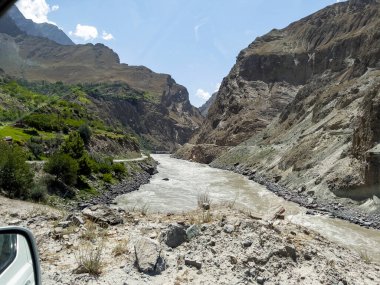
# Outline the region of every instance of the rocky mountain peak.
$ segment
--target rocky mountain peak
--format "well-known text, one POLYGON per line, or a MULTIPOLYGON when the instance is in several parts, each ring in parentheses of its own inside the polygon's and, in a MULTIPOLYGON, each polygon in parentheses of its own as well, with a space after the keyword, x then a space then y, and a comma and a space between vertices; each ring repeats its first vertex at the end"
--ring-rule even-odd
POLYGON ((64 45, 74 45, 74 42, 60 29, 56 26, 52 24, 48 23, 42 23, 38 24, 29 19, 25 18, 15 5, 8 10, 6 14, 13 20, 15 25, 23 32, 31 36, 42 37, 47 38, 57 43, 64 45))

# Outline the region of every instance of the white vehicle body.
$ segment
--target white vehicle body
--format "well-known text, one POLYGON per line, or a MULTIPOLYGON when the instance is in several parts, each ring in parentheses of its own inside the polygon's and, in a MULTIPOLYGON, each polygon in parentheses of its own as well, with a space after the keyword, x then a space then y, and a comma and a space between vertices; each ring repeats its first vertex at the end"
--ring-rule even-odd
MULTIPOLYGON (((8 260, 6 266, 0 274, 0 284, 5 285, 35 285, 35 281, 33 269, 33 263, 31 255, 27 241, 24 236, 17 234, 15 238, 13 237, 12 256, 8 260)), ((1 240, 1 236, 0 239, 0 255, 4 256, 5 252, 1 248, 5 249, 5 251, 7 246, 9 249, 9 240, 1 240)))

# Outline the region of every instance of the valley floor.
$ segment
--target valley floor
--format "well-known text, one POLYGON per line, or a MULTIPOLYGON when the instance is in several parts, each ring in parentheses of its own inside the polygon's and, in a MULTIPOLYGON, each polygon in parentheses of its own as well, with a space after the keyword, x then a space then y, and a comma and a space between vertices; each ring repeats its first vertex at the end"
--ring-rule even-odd
POLYGON ((359 253, 348 250, 333 244, 314 232, 281 219, 265 220, 250 213, 229 207, 212 205, 210 210, 198 210, 180 214, 150 214, 145 212, 143 208, 129 212, 118 209, 110 209, 104 206, 93 206, 82 212, 69 213, 41 205, 0 197, 0 212, 2 225, 14 225, 25 226, 32 230, 37 240, 42 264, 43 284, 213 284, 380 284, 380 266, 371 262, 364 252, 359 253), (100 275, 95 277, 83 272, 86 259, 93 262, 86 268, 100 269, 100 275), (142 270, 149 271, 149 275, 138 271, 137 263, 142 270), (95 213, 105 214, 94 219, 95 213), (99 264, 95 263, 98 252, 99 264), (77 269, 81 260, 83 265, 77 269), (140 246, 143 240, 146 246, 140 246))

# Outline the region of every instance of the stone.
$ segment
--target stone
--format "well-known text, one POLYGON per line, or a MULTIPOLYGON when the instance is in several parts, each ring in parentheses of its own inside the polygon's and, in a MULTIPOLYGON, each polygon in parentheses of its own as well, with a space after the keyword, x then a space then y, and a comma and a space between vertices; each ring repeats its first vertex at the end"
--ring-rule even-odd
POLYGON ((161 249, 159 243, 149 238, 143 237, 138 240, 134 246, 135 253, 136 265, 139 271, 148 274, 157 274, 165 270, 165 261, 161 254, 161 249))
POLYGON ((84 219, 83 221, 82 217, 78 216, 73 216, 72 220, 75 225, 80 226, 78 225, 83 225, 84 223, 84 219))
POLYGON ((177 224, 171 224, 166 231, 163 236, 165 244, 170 247, 173 248, 177 247, 186 241, 187 237, 186 230, 185 232, 184 228, 177 224))
POLYGON ((63 228, 67 228, 73 224, 73 222, 71 221, 62 221, 58 223, 58 226, 63 228))
POLYGON ((169 178, 164 178, 161 180, 165 181, 169 181, 169 178))
POLYGON ((230 255, 229 258, 230 263, 233 264, 237 264, 237 258, 234 256, 230 255))
POLYGON ((198 268, 196 269, 200 270, 202 266, 202 263, 198 261, 193 259, 185 258, 185 265, 188 266, 198 268))
POLYGON ((294 261, 296 261, 297 257, 297 252, 294 246, 290 245, 286 245, 285 248, 286 251, 289 257, 294 261))
POLYGON ((226 225, 225 224, 223 228, 224 232, 228 233, 232 233, 234 230, 234 226, 229 224, 226 225))
POLYGON ((122 224, 123 220, 121 216, 114 210, 106 206, 102 205, 96 205, 84 209, 83 211, 82 209, 82 214, 94 222, 98 224, 103 227, 108 227, 108 225, 113 225, 122 224))
POLYGON ((9 220, 8 225, 19 225, 22 221, 19 219, 14 219, 10 221, 9 220))
POLYGON ((260 276, 259 275, 256 279, 257 283, 262 285, 263 283, 264 285, 265 279, 265 278, 260 276))
POLYGON ((252 245, 252 241, 250 240, 244 240, 242 243, 243 247, 245 247, 246 248, 251 246, 252 245))
POLYGON ((195 237, 199 235, 200 233, 199 227, 197 225, 193 225, 189 227, 186 231, 186 235, 188 240, 190 240, 195 237))

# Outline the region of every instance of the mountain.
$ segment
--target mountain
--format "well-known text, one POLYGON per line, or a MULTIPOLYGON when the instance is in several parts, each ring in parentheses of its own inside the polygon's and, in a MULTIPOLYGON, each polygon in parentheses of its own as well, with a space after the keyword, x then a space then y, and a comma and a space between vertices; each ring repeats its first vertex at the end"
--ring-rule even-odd
POLYGON ((118 55, 111 49, 102 44, 64 45, 58 43, 47 38, 31 36, 24 33, 18 33, 17 21, 8 15, 0 20, 7 24, 0 29, 0 67, 7 75, 33 82, 44 82, 53 83, 60 82, 66 85, 79 85, 94 86, 87 91, 99 108, 104 108, 104 112, 101 112, 105 120, 118 121, 126 130, 131 131, 144 139, 149 147, 159 150, 171 150, 188 141, 194 132, 199 126, 202 118, 198 110, 190 104, 187 89, 178 84, 168 74, 158 74, 143 66, 130 66, 126 64, 121 64, 118 55))
POLYGON ((212 104, 215 102, 217 93, 216 91, 215 93, 213 93, 211 97, 200 107, 198 108, 203 117, 206 117, 208 113, 208 111, 212 104))
POLYGON ((353 0, 329 6, 280 30, 275 30, 257 39, 239 54, 236 64, 223 82, 215 100, 199 133, 193 139, 199 144, 231 145, 235 147, 212 162, 213 166, 231 169, 238 167, 295 191, 301 188, 324 197, 331 197, 331 192, 338 196, 363 199, 376 195, 380 196, 379 188, 380 176, 379 134, 380 70, 380 2, 373 0, 353 0))
POLYGON ((60 29, 56 26, 52 24, 48 23, 35 23, 31 20, 25 18, 16 6, 12 6, 7 12, 7 14, 15 23, 18 28, 23 32, 30 36, 43 37, 51 40, 59 44, 66 45, 74 45, 74 42, 60 29))

